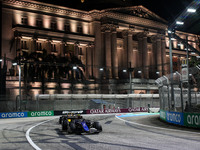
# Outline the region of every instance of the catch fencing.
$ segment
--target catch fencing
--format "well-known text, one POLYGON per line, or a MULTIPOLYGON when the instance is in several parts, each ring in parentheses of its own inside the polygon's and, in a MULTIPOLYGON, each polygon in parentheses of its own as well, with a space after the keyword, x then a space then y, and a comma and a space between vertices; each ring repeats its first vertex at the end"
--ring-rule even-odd
POLYGON ((4 112, 25 111, 38 111, 59 110, 79 110, 100 109, 113 109, 120 108, 118 109, 131 108, 144 107, 159 108, 160 106, 159 94, 51 94, 40 94, 42 95, 37 95, 35 99, 31 99, 30 97, 22 97, 22 100, 19 100, 19 97, 17 97, 16 101, 6 100, 1 100, 0 103, 0 112, 4 112))
POLYGON ((156 81, 157 85, 158 83, 159 89, 160 105, 160 109, 165 111, 184 112, 200 112, 200 93, 194 90, 194 86, 192 89, 191 83, 186 82, 186 83, 182 81, 182 76, 180 73, 176 72, 171 75, 164 76, 160 78, 159 77, 156 81), (172 79, 173 77, 173 81, 172 79))

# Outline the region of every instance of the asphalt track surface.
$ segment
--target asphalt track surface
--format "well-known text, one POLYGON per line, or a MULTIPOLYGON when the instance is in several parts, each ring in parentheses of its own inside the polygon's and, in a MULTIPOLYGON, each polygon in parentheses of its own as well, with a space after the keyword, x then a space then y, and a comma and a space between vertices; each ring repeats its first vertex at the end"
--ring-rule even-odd
POLYGON ((200 150, 200 130, 184 128, 167 124, 159 120, 159 116, 155 114, 147 115, 148 114, 139 115, 118 116, 118 117, 113 114, 110 115, 102 115, 84 116, 84 118, 90 119, 95 121, 99 121, 102 125, 104 131, 99 134, 85 134, 79 135, 73 134, 69 134, 61 130, 61 125, 58 124, 58 117, 45 117, 31 118, 9 119, 4 119, 0 120, 0 150, 30 150, 34 149, 53 150, 121 150, 191 150, 200 150))

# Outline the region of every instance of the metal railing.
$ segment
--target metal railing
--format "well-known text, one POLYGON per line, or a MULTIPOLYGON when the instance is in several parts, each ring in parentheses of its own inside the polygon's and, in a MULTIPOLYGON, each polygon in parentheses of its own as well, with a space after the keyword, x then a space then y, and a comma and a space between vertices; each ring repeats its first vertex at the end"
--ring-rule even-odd
POLYGON ((36 95, 36 100, 26 99, 24 97, 22 101, 21 99, 20 108, 18 100, 14 101, 6 100, 1 100, 0 103, 0 112, 20 111, 19 108, 23 111, 27 111, 60 110, 78 110, 99 109, 103 109, 105 108, 110 109, 119 108, 121 109, 126 108, 149 107, 147 106, 158 108, 160 107, 159 95, 157 94, 52 94, 54 95, 48 94, 36 95))

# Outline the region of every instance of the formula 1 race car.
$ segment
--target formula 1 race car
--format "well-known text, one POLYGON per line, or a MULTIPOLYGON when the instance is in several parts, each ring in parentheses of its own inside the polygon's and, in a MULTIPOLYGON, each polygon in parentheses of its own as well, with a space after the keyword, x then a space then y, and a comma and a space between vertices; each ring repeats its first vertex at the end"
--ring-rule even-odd
POLYGON ((59 122, 62 126, 62 130, 65 131, 67 131, 69 133, 74 133, 78 134, 85 133, 100 133, 102 131, 102 127, 99 122, 95 122, 88 120, 84 119, 80 114, 73 114, 69 113, 69 114, 62 116, 59 118, 59 122))

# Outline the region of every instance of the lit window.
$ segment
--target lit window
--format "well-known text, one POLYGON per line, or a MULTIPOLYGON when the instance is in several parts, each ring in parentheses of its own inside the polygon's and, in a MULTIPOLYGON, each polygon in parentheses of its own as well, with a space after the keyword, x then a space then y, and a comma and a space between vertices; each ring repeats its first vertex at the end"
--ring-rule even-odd
POLYGON ((82 33, 83 32, 82 27, 83 26, 78 26, 77 28, 77 32, 80 33, 82 33))
POLYGON ((51 44, 51 52, 56 52, 56 44, 51 44))
POLYGON ((38 51, 42 51, 42 43, 38 42, 36 44, 36 50, 38 51))
POLYGON ((28 49, 27 42, 28 41, 21 41, 21 49, 28 49))
POLYGON ((40 28, 44 27, 43 26, 42 20, 36 20, 36 26, 40 28))
POLYGON ((70 25, 69 24, 65 24, 64 27, 64 31, 66 32, 70 32, 70 25))
POLYGON ((54 22, 52 22, 51 25, 51 29, 56 30, 57 30, 57 24, 54 22))
POLYGON ((29 24, 28 23, 27 17, 22 17, 21 20, 21 24, 25 25, 29 24))

